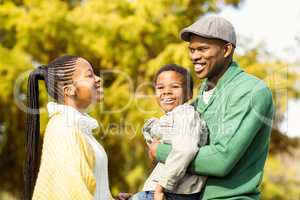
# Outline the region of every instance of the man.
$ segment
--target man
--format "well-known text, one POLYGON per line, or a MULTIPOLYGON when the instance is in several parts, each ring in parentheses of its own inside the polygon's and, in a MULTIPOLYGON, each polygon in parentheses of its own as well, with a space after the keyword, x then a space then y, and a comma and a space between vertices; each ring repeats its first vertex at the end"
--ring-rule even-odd
MULTIPOLYGON (((197 77, 201 79, 205 78, 195 102, 195 107, 205 121, 209 130, 209 143, 205 146, 201 147, 190 167, 190 173, 195 173, 199 175, 208 176, 206 185, 202 192, 201 200, 206 200, 211 199, 234 200, 238 199, 247 200, 260 199, 259 185, 262 179, 264 166, 268 152, 269 141, 274 110, 271 92, 263 82, 255 77, 248 74, 241 69, 237 63, 233 61, 233 55, 236 44, 236 36, 235 31, 230 22, 220 17, 205 17, 198 20, 190 26, 181 31, 180 36, 183 40, 189 42, 189 47, 191 59, 194 65, 194 69, 197 77)), ((150 145, 149 152, 160 162, 164 162, 171 149, 171 145, 161 144, 155 142, 150 145)))

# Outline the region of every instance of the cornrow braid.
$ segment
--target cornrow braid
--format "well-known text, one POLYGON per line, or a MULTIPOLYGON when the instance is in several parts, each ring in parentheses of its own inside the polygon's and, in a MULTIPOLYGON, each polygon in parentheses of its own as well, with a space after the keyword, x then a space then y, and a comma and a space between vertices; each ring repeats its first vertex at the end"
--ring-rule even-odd
POLYGON ((46 87, 49 95, 58 102, 61 102, 63 98, 63 86, 67 85, 72 83, 72 76, 75 69, 74 65, 75 66, 76 62, 79 57, 75 56, 64 56, 58 58, 54 60, 48 64, 47 69, 46 87))
POLYGON ((39 103, 39 89, 38 85, 39 81, 44 79, 48 94, 57 102, 61 102, 63 98, 63 86, 72 83, 72 76, 75 70, 75 64, 79 57, 75 56, 70 56, 68 55, 66 56, 59 57, 51 62, 46 66, 41 66, 36 69, 30 73, 28 80, 27 100, 28 108, 26 126, 26 158, 24 176, 25 181, 24 196, 25 200, 31 200, 33 194, 35 182, 36 182, 38 169, 39 165, 39 159, 38 144, 40 133, 40 126, 39 103))

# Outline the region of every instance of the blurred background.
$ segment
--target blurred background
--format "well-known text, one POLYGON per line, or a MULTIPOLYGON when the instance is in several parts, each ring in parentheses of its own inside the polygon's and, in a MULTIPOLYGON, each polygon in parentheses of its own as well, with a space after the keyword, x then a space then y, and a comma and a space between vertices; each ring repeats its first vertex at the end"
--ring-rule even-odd
MULTIPOLYGON (((29 0, 0 0, 0 200, 13 200, 21 198, 23 185, 23 170, 25 154, 26 81, 29 72, 41 64, 46 64, 58 56, 69 54, 82 56, 92 63, 95 69, 104 79, 105 97, 103 102, 89 109, 91 115, 97 119, 100 125, 96 136, 106 149, 109 159, 110 187, 114 195, 121 191, 126 192, 135 192, 140 190, 152 166, 148 158, 141 131, 144 120, 161 114, 155 102, 151 83, 154 73, 163 65, 169 63, 177 63, 189 68, 193 74, 193 68, 188 55, 187 43, 180 41, 178 35, 180 30, 191 23, 200 16, 213 14, 223 16, 232 22, 238 34, 238 45, 235 58, 246 71, 264 80, 272 90, 276 107, 276 114, 272 131, 270 152, 266 165, 262 187, 262 200, 300 200, 300 124, 298 119, 300 111, 300 83, 299 79, 300 67, 300 2, 296 0, 275 1, 267 0, 115 0, 71 0, 67 1, 51 0, 47 1, 29 0)), ((41 84, 41 132, 43 132, 48 119, 45 109, 48 98, 43 84, 41 84)), ((195 93, 200 85, 200 80, 196 80, 195 93)))

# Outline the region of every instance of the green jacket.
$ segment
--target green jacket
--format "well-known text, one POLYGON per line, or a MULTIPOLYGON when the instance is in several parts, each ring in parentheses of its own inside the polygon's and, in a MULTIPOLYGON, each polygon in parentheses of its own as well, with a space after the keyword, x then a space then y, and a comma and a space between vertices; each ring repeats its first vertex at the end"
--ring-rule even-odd
MULTIPOLYGON (((202 200, 214 199, 231 200, 241 199, 246 200, 255 200, 260 198, 259 186, 263 176, 263 170, 267 155, 274 111, 271 91, 268 88, 262 81, 246 73, 239 67, 237 63, 233 62, 218 82, 215 90, 207 105, 204 103, 202 96, 207 80, 204 81, 201 88, 195 105, 197 110, 205 121, 209 130, 209 144, 200 148, 198 153, 194 160, 190 166, 190 172, 202 175, 207 175, 208 179, 207 183, 202 193, 202 200)), ((171 145, 160 144, 157 151, 157 161, 164 162, 171 149, 171 145)))

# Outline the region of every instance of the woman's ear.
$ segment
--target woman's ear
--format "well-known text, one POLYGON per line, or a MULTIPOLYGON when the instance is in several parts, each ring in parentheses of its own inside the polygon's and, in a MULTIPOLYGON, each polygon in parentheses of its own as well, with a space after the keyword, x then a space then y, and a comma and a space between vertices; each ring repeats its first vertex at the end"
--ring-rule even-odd
POLYGON ((70 96, 68 97, 75 96, 75 93, 76 89, 73 85, 69 84, 71 85, 67 85, 63 87, 64 95, 65 96, 70 96))
POLYGON ((233 46, 231 43, 228 43, 224 45, 224 58, 228 58, 229 56, 233 54, 234 47, 233 46))

